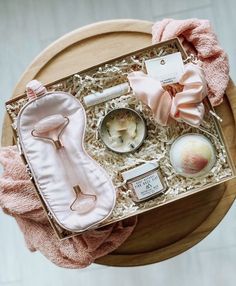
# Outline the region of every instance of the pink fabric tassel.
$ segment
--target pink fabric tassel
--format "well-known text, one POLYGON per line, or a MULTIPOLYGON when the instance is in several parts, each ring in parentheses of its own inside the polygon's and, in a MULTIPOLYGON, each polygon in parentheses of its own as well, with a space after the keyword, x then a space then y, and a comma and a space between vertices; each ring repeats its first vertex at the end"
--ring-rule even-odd
POLYGON ((42 83, 37 80, 33 80, 29 82, 26 86, 26 93, 29 100, 31 100, 46 93, 47 91, 47 90, 42 83))

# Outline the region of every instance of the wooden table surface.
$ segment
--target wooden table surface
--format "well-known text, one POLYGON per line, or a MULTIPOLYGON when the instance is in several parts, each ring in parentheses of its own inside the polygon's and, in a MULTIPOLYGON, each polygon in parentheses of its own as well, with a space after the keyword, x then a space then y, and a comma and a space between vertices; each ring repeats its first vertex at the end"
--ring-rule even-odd
MULTIPOLYGON (((139 216, 137 228, 125 243, 112 253, 97 260, 99 264, 119 266, 132 266, 143 265, 158 262, 174 256, 190 248, 207 236, 218 224, 228 211, 236 196, 236 179, 231 181, 163 206, 139 216)), ((46 84, 102 62, 135 50, 151 45, 151 22, 136 20, 112 20, 93 24, 76 30, 59 39, 42 52, 25 71, 14 90, 13 97, 23 93, 27 82, 35 78, 46 84)), ((218 114, 223 118, 222 128, 234 161, 236 157, 235 129, 236 107, 236 90, 232 82, 230 82, 225 97, 224 103, 216 109, 218 114)), ((5 116, 2 135, 2 146, 13 145, 13 137, 9 119, 5 116)))

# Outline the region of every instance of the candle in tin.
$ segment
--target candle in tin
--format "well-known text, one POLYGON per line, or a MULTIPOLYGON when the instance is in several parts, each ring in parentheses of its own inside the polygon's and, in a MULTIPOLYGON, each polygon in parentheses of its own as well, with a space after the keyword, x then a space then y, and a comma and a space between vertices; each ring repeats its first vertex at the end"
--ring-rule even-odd
POLYGON ((139 113, 132 109, 128 108, 118 108, 109 112, 104 118, 101 123, 100 128, 100 136, 105 145, 111 150, 118 153, 125 153, 132 152, 136 150, 140 147, 144 140, 146 135, 146 125, 143 119, 139 113))

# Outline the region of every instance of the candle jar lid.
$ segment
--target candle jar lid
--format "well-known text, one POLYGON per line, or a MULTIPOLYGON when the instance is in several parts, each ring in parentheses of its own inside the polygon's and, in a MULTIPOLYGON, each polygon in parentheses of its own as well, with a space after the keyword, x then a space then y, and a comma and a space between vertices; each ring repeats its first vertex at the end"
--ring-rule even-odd
POLYGON ((136 177, 138 177, 150 171, 157 169, 159 166, 158 162, 156 161, 152 161, 148 162, 139 166, 126 171, 122 172, 122 176, 125 181, 131 180, 132 179, 136 177))
POLYGON ((107 113, 100 124, 99 133, 101 139, 108 149, 117 153, 128 153, 136 151, 143 143, 147 133, 146 126, 145 122, 141 115, 136 111, 130 108, 117 108, 107 113))

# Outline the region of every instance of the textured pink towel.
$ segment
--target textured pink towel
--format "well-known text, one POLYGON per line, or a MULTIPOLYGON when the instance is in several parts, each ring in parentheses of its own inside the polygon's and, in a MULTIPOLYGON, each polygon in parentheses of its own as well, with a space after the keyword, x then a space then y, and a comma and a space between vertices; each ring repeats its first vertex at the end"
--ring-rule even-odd
POLYGON ((155 23, 152 30, 153 40, 153 44, 178 36, 182 42, 188 53, 195 53, 202 62, 202 66, 204 70, 208 84, 208 95, 213 106, 220 104, 223 100, 223 96, 227 86, 229 78, 229 65, 227 55, 219 45, 215 34, 212 29, 208 20, 192 19, 181 20, 166 19, 155 23))
POLYGON ((32 251, 38 250, 44 255, 53 262, 59 266, 69 268, 82 268, 87 266, 93 262, 96 258, 103 256, 114 250, 123 243, 132 232, 136 224, 136 216, 131 218, 100 229, 89 231, 81 235, 61 241, 56 237, 43 209, 27 173, 24 165, 17 151, 15 146, 0 149, 0 163, 4 166, 4 171, 3 175, 0 179, 0 205, 7 214, 11 215, 15 218, 23 233, 28 247, 32 251))

